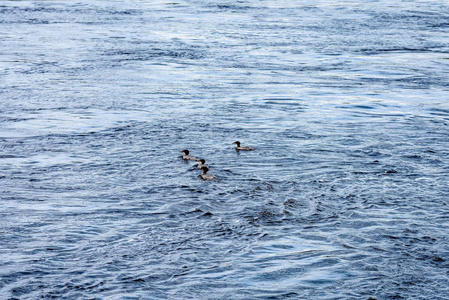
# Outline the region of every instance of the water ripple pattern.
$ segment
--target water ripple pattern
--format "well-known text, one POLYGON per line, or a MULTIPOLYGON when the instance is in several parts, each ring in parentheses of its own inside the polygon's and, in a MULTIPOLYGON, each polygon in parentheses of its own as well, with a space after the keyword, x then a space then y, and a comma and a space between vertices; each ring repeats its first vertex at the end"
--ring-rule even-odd
POLYGON ((449 5, 446 1, 424 0, 335 1, 271 0, 214 1, 196 0, 165 1, 127 0, 27 1, 1 1, 0 6, 0 270, 0 299, 443 299, 449 299, 449 5), (193 161, 182 161, 180 151, 186 149, 206 161, 217 180, 202 181, 193 161), (233 141, 254 147, 256 151, 235 151, 233 141))

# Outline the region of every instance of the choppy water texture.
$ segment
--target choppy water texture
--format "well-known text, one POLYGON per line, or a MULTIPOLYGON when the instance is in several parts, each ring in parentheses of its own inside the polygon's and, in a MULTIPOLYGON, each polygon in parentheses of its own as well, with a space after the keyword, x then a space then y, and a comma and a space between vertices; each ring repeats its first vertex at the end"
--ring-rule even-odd
POLYGON ((218 1, 97 0, 47 1, 0 1, 0 294, 2 299, 400 299, 449 299, 449 137, 449 44, 449 4, 445 1, 340 1, 264 0, 218 1), (204 183, 193 164, 179 158, 182 148, 207 161, 218 180, 204 183), (236 153, 232 144, 237 139, 259 151, 236 153))

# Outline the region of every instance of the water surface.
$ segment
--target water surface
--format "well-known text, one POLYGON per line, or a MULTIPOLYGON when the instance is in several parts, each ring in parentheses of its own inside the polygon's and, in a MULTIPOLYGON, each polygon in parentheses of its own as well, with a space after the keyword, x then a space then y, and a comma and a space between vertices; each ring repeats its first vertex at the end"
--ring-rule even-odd
POLYGON ((449 299, 449 234, 448 184, 449 176, 448 33, 449 5, 441 1, 293 1, 152 1, 134 0, 48 1, 3 1, 0 5, 0 226, 0 295, 7 299, 301 299, 449 299), (178 151, 188 148, 197 157, 205 158, 218 180, 204 183, 192 162, 183 162, 178 151), (253 152, 236 152, 231 145, 236 140, 259 149, 253 152))

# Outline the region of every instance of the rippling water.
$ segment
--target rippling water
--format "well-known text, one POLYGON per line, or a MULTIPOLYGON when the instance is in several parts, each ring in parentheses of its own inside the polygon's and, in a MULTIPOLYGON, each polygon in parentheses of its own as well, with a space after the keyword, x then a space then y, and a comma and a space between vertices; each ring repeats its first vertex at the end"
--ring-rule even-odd
POLYGON ((135 0, 4 1, 0 3, 0 256, 0 299, 70 298, 95 299, 449 299, 449 138, 449 43, 449 4, 444 1, 337 1, 267 0, 219 1, 189 0, 176 2, 135 0), (203 182, 192 162, 183 162, 178 151, 188 148, 196 156, 206 159, 218 181, 203 182), (231 145, 236 140, 259 149, 253 152, 236 152, 231 145))

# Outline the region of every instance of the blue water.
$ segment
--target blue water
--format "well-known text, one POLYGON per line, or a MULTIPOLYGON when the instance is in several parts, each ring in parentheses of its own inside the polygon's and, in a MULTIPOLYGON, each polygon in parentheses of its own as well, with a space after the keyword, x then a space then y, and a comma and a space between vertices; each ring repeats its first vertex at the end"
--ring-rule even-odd
POLYGON ((0 1, 0 257, 0 299, 449 299, 449 3, 435 0, 321 1, 279 0, 205 1, 90 0, 0 1), (202 181, 194 164, 179 158, 184 148, 199 158, 205 158, 217 180, 202 181), (232 142, 238 140, 259 150, 249 152, 235 152, 232 142))

